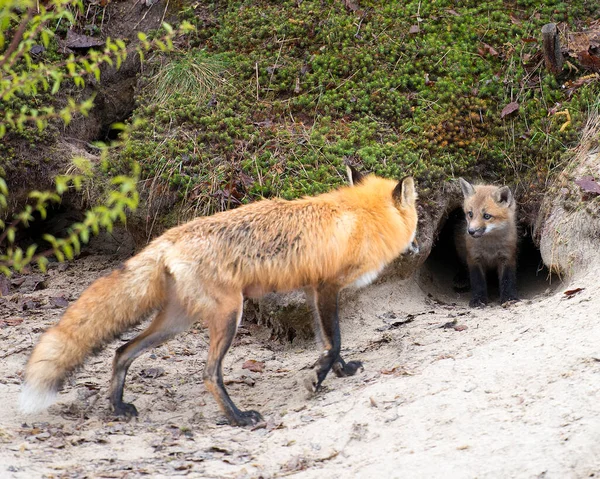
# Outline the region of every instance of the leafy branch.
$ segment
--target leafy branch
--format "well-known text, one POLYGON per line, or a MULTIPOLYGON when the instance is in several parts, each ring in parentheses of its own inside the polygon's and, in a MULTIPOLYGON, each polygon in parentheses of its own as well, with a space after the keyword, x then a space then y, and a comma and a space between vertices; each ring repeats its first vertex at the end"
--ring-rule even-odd
MULTIPOLYGON (((61 107, 51 105, 37 106, 26 100, 44 91, 56 96, 67 83, 81 89, 90 80, 100 81, 103 66, 120 68, 127 55, 137 52, 142 62, 147 51, 172 51, 174 38, 194 30, 189 22, 182 22, 176 29, 165 23, 162 32, 149 39, 145 33, 138 33, 138 42, 129 46, 121 39, 105 39, 102 48, 91 48, 83 55, 71 54, 62 61, 47 61, 37 56, 41 44, 46 50, 55 38, 55 29, 60 22, 65 21, 70 25, 74 25, 77 11, 84 9, 82 0, 5 0, 0 3, 0 109, 0 139, 11 130, 19 132, 34 126, 42 132, 51 120, 57 119, 68 125, 75 114, 87 115, 94 105, 94 96, 80 101, 66 97, 66 105, 61 107), (6 38, 12 38, 6 47, 6 38)), ((50 206, 60 202, 67 191, 80 191, 93 180, 95 172, 91 162, 83 158, 74 158, 71 170, 75 173, 56 176, 54 189, 50 191, 30 191, 28 203, 8 221, 7 216, 9 189, 5 180, 0 176, 0 273, 8 275, 15 271, 21 271, 30 264, 37 264, 41 270, 45 270, 49 257, 54 256, 60 261, 71 259, 80 252, 81 246, 89 241, 90 235, 97 235, 101 229, 111 231, 116 223, 125 222, 127 212, 137 209, 139 197, 136 187, 140 169, 136 164, 131 175, 114 177, 110 181, 110 187, 102 203, 87 210, 82 221, 72 224, 63 238, 47 234, 42 237, 51 247, 39 252, 36 244, 23 249, 18 245, 17 232, 37 219, 46 220, 50 206)), ((126 138, 129 129, 128 125, 112 125, 122 130, 122 136, 126 138)), ((103 160, 108 150, 102 148, 103 160)))
MULTIPOLYGON (((7 103, 16 98, 33 96, 42 91, 56 95, 65 81, 70 81, 76 87, 83 88, 90 77, 99 82, 101 75, 101 68, 105 65, 113 66, 118 69, 131 51, 136 52, 143 61, 146 52, 157 50, 168 51, 173 50, 173 41, 176 37, 189 33, 194 27, 188 22, 183 22, 175 29, 164 22, 162 35, 151 40, 142 32, 138 33, 139 42, 129 48, 123 40, 106 38, 103 49, 92 48, 84 55, 70 54, 68 58, 61 62, 49 63, 36 58, 31 49, 41 44, 47 49, 55 35, 50 26, 62 19, 74 24, 73 10, 82 9, 82 0, 52 0, 47 7, 31 0, 7 0, 0 5, 0 52, 4 46, 6 34, 16 27, 11 43, 0 57, 0 102, 7 103)), ((24 105, 17 111, 7 111, 0 118, 0 139, 11 129, 20 131, 29 123, 35 123, 39 129, 45 128, 50 119, 59 118, 67 125, 76 113, 87 115, 93 105, 93 97, 83 102, 76 102, 69 98, 68 105, 57 111, 53 106, 47 106, 42 109, 24 105)))

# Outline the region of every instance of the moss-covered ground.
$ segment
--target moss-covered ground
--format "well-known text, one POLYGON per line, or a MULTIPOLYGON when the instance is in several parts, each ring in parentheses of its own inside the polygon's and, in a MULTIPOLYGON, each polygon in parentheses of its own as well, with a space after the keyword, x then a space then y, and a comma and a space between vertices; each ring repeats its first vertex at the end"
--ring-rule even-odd
POLYGON ((549 22, 562 22, 571 30, 583 29, 600 14, 600 3, 585 1, 468 1, 340 1, 303 0, 281 1, 190 3, 181 12, 199 28, 196 34, 179 46, 179 52, 160 62, 179 62, 175 69, 185 70, 188 61, 208 70, 207 79, 219 78, 188 89, 159 82, 160 69, 148 70, 134 117, 139 122, 119 156, 120 164, 141 161, 146 176, 177 192, 195 212, 208 213, 263 196, 295 197, 321 192, 343 182, 343 164, 347 159, 364 169, 394 178, 413 173, 419 180, 423 197, 441 181, 460 176, 522 185, 522 189, 542 187, 577 137, 577 131, 600 92, 599 82, 593 82, 569 95, 562 84, 587 73, 567 70, 557 79, 543 68, 540 27, 549 22), (572 123, 560 132, 566 117, 551 113, 569 109, 572 123), (501 111, 511 102, 518 102, 518 110, 502 118, 501 111))

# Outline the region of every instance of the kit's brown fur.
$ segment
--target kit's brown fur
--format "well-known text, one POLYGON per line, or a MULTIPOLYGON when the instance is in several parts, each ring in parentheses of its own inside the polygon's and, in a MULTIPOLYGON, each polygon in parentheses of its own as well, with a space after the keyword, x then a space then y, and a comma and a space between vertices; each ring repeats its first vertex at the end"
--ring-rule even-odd
POLYGON ((465 197, 463 207, 467 224, 457 232, 456 242, 458 255, 465 261, 469 269, 472 293, 471 306, 483 306, 488 302, 487 292, 486 271, 496 269, 499 279, 501 303, 517 299, 516 284, 517 233, 516 216, 516 204, 509 188, 490 185, 472 185, 460 177, 461 188, 465 197))

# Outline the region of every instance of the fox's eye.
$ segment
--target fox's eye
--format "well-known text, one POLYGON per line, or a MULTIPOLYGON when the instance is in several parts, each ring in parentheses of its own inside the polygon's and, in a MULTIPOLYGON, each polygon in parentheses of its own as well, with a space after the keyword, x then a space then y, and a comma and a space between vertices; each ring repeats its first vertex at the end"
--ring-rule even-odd
POLYGON ((493 216, 487 213, 484 213, 483 216, 484 219, 487 220, 491 219, 492 217, 493 216))
POLYGON ((468 218, 473 218, 473 213, 474 212, 470 211, 466 214, 470 217, 468 218))

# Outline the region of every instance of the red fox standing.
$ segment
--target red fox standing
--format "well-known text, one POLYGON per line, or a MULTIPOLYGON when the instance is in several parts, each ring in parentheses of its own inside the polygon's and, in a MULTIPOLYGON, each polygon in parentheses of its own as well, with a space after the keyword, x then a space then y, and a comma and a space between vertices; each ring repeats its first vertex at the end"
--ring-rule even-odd
POLYGON ((488 270, 497 270, 499 280, 500 304, 517 299, 516 275, 517 231, 515 210, 516 204, 508 186, 500 187, 489 185, 473 185, 461 178, 459 179, 464 198, 463 208, 465 213, 466 227, 457 233, 456 244, 458 255, 468 265, 472 295, 470 306, 477 307, 486 305, 488 301, 486 274, 488 270))
POLYGON ((340 354, 341 342, 338 321, 338 293, 348 285, 365 285, 372 281, 387 263, 412 246, 417 227, 416 196, 413 179, 409 177, 398 183, 371 175, 363 177, 352 170, 355 185, 317 196, 290 201, 264 200, 232 210, 197 219, 169 230, 111 274, 96 281, 66 311, 60 322, 41 337, 27 364, 20 408, 25 412, 34 412, 49 407, 66 376, 88 356, 124 331, 138 324, 152 311, 159 311, 147 330, 118 349, 114 358, 110 400, 116 415, 138 415, 135 405, 123 402, 124 381, 131 362, 146 350, 156 347, 200 320, 207 322, 210 336, 208 357, 203 376, 205 383, 231 424, 245 426, 261 421, 259 412, 238 410, 223 386, 222 361, 232 342, 241 319, 244 297, 258 297, 267 292, 304 288, 314 311, 316 332, 325 347, 307 384, 316 391, 331 369, 339 376, 353 375, 362 364, 357 361, 345 363, 340 354))

